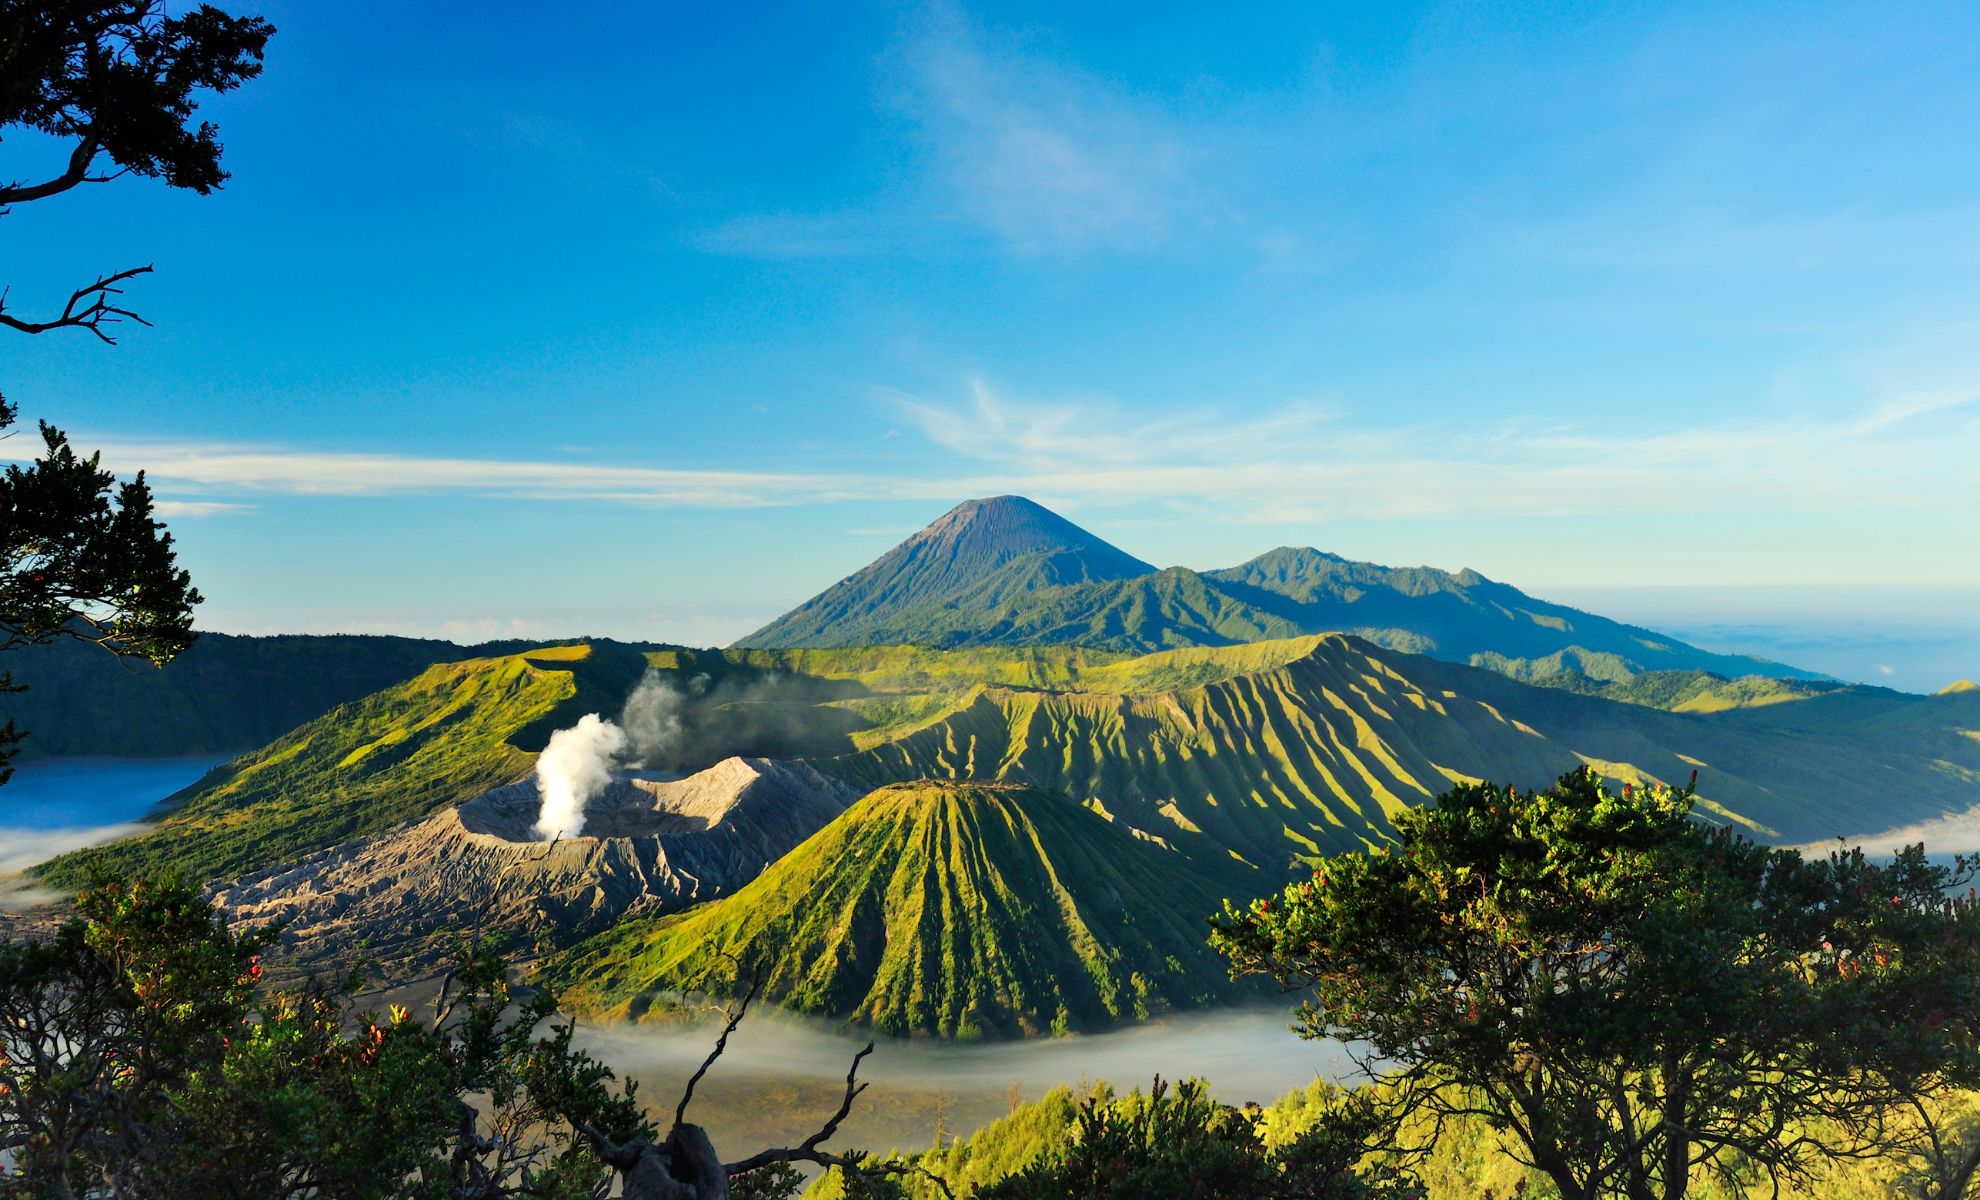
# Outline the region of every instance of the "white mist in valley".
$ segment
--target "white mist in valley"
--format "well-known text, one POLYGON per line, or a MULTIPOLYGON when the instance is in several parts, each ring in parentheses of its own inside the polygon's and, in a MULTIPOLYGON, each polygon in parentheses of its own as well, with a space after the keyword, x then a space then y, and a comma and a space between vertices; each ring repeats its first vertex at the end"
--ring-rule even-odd
MULTIPOLYGON (((962 1135, 1007 1114, 1013 1102, 1036 1100, 1053 1087, 1110 1083, 1119 1090, 1195 1076, 1208 1080, 1220 1100, 1272 1102, 1318 1078, 1351 1083, 1357 1069, 1340 1043, 1303 1041, 1289 1029, 1290 1011, 1277 1008, 1241 1008, 1169 1018, 1112 1032, 974 1045, 883 1038, 860 1067, 859 1079, 869 1082, 834 1144, 875 1150, 924 1148, 940 1133, 962 1135)), ((689 1119, 704 1125, 723 1153, 745 1154, 769 1145, 785 1145, 816 1130, 843 1095, 847 1066, 866 1040, 790 1014, 753 1009, 696 1093, 689 1119)), ((639 1079, 642 1099, 669 1112, 684 1082, 709 1052, 720 1025, 699 1023, 687 1027, 650 1025, 580 1026, 578 1041, 625 1076, 639 1079)))
POLYGON ((1823 855, 1837 849, 1839 845, 1862 848, 1871 857, 1887 857, 1910 845, 1922 843, 1929 854, 1936 857, 1980 852, 1980 805, 1963 811, 1946 814, 1937 818, 1871 833, 1806 844, 1799 847, 1805 855, 1823 855))
POLYGON ((682 736, 681 710, 685 697, 658 672, 649 669, 627 699, 618 724, 595 713, 584 715, 574 726, 553 732, 535 767, 541 809, 535 828, 544 840, 582 836, 587 804, 610 784, 614 771, 623 766, 647 762, 674 752, 682 736))

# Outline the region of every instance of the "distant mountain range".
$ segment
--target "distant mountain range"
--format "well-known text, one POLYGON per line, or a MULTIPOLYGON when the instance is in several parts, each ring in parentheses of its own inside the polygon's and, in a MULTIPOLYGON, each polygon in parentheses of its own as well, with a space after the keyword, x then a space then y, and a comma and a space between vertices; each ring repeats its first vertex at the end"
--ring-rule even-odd
POLYGON ((1071 644, 1134 652, 1190 646, 1220 646, 1340 630, 1388 647, 1489 668, 1529 680, 1557 674, 1610 682, 1663 670, 1707 671, 1720 675, 1820 679, 1818 674, 1752 656, 1713 653, 1661 634, 1533 597, 1467 569, 1453 574, 1429 567, 1397 568, 1354 562, 1316 549, 1284 547, 1224 570, 1157 569, 1023 497, 1005 496, 962 503, 869 565, 736 643, 748 647, 848 646, 894 644, 938 646, 1071 644))

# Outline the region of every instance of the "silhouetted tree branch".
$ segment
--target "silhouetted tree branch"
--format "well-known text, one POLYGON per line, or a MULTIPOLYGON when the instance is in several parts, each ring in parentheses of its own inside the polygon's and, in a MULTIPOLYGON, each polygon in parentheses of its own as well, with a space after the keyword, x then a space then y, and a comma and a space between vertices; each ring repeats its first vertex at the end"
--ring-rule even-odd
MULTIPOLYGON (((16 205, 49 198, 85 184, 105 183, 127 174, 159 179, 168 185, 207 195, 226 179, 217 127, 196 117, 200 93, 229 91, 261 73, 264 48, 275 29, 260 17, 235 17, 206 4, 174 17, 159 0, 44 0, 0 3, 0 130, 21 126, 71 145, 64 168, 40 181, 0 183, 0 217, 16 205), (96 169, 107 158, 111 169, 96 169)), ((113 298, 122 294, 117 284, 153 269, 149 266, 118 271, 74 291, 60 316, 42 321, 6 315, 0 291, 0 325, 29 335, 66 328, 86 329, 108 344, 116 342, 103 328, 125 318, 148 324, 113 298)))
POLYGON ((754 975, 741 1003, 728 1014, 714 1048, 687 1083, 675 1114, 675 1123, 662 1143, 640 1141, 616 1142, 588 1123, 574 1122, 602 1161, 623 1175, 625 1200, 720 1200, 729 1194, 727 1180, 780 1163, 805 1163, 843 1170, 863 1188, 870 1174, 919 1175, 928 1178, 945 1196, 954 1197, 946 1181, 916 1163, 896 1161, 874 1162, 863 1152, 832 1153, 822 1148, 835 1135, 868 1085, 857 1078, 860 1063, 876 1049, 871 1041, 852 1058, 840 1104, 817 1131, 794 1147, 765 1150, 735 1163, 722 1164, 704 1130, 683 1120, 697 1084, 726 1050, 729 1038, 741 1023, 764 983, 760 972, 754 975))
POLYGON ((840 1106, 818 1131, 793 1148, 766 1150, 725 1168, 729 1175, 737 1175, 777 1162, 807 1162, 828 1166, 844 1166, 856 1169, 860 1159, 825 1153, 819 1148, 833 1136, 850 1112, 852 1103, 869 1085, 857 1081, 857 1071, 862 1060, 874 1051, 874 1043, 870 1042, 853 1057, 846 1081, 845 1091, 840 1106))
POLYGON ((117 285, 141 274, 151 273, 154 267, 146 265, 99 277, 94 283, 73 292, 60 314, 47 321, 25 321, 6 312, 8 290, 0 288, 0 325, 25 333, 36 334, 60 328, 86 328, 106 344, 115 345, 117 339, 103 328, 128 319, 149 327, 152 323, 112 299, 123 295, 123 289, 117 285))

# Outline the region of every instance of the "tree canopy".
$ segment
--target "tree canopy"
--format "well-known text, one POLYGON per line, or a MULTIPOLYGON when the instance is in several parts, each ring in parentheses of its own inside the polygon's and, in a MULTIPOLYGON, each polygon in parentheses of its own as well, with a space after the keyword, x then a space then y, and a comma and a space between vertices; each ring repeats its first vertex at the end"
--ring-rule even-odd
MULTIPOLYGON (((24 127, 66 146, 64 165, 37 178, 0 180, 0 216, 15 206, 130 174, 207 195, 226 179, 217 127, 197 117, 201 94, 226 92, 261 73, 264 48, 275 29, 260 17, 236 17, 207 4, 173 16, 159 0, 0 0, 0 131, 24 127)), ((31 334, 62 328, 85 328, 106 342, 115 342, 108 327, 125 318, 143 320, 120 305, 121 283, 152 268, 143 265, 100 275, 92 284, 75 289, 61 311, 35 320, 8 313, 4 289, 0 291, 0 325, 31 334)))
POLYGON ((1540 792, 1470 784, 1398 817, 1394 847, 1330 860, 1308 880, 1217 920, 1214 937, 1238 970, 1261 971, 1309 994, 1299 1017, 1303 1036, 1342 1038, 1387 1082, 1396 1129, 1411 1115, 1488 1120, 1518 1159, 1547 1173, 1565 1199, 1680 1200, 1697 1174, 1755 1169, 1793 1179, 1824 1157, 1882 1148, 1902 1133, 1890 1124, 1899 1102, 1972 1077, 1980 985, 1980 913, 1972 899, 1948 899, 1956 875, 1914 848, 1883 864, 1852 850, 1810 860, 1692 820, 1693 792, 1657 786, 1612 791, 1585 769, 1540 792))
MULTIPOLYGON (((187 572, 178 566, 172 535, 156 519, 154 500, 143 474, 122 483, 100 466, 99 455, 78 456, 60 431, 44 422, 40 427, 42 454, 27 465, 10 464, 0 476, 0 651, 65 638, 97 644, 117 655, 163 665, 191 643, 192 608, 202 601, 187 572)), ((0 783, 11 775, 9 764, 25 734, 10 721, 0 728, 0 783)), ((0 436, 11 427, 16 411, 0 396, 0 436)), ((0 691, 19 690, 8 673, 0 670, 0 691)))
MULTIPOLYGON (((259 74, 272 26, 260 17, 235 17, 207 4, 174 16, 159 0, 0 0, 0 134, 23 129, 67 146, 65 165, 33 179, 0 177, 0 217, 20 205, 130 174, 207 195, 226 179, 217 127, 197 117, 201 95, 228 91, 259 74)), ((29 466, 10 465, 0 483, 0 651, 69 637, 162 665, 191 643, 191 609, 201 601, 160 523, 144 475, 120 484, 94 456, 78 456, 60 430, 41 423, 42 452, 29 466)), ((0 284, 0 325, 30 335, 61 328, 87 329, 108 344, 119 320, 143 320, 121 304, 122 284, 152 268, 145 266, 116 270, 74 290, 59 313, 40 319, 21 318, 7 311, 7 289, 0 284)), ((24 735, 10 722, 0 729, 0 784, 24 735)), ((0 396, 0 436, 8 436, 18 411, 0 396)), ((0 692, 20 690, 9 673, 0 672, 0 692)))

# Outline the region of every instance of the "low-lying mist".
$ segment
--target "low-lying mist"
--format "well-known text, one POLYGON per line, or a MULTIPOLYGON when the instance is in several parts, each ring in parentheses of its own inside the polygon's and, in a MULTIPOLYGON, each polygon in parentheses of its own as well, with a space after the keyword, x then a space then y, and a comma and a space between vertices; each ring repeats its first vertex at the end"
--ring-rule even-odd
MULTIPOLYGON (((1122 1090, 1147 1084, 1157 1073, 1169 1080, 1201 1075, 1225 1101, 1268 1103, 1320 1076, 1346 1081, 1354 1067, 1337 1042, 1304 1042, 1288 1029, 1289 1012, 1278 1008, 1252 1008, 1176 1017, 1114 1032, 974 1045, 881 1039, 860 1068, 860 1078, 869 1082, 834 1145, 877 1150, 926 1148, 938 1136, 964 1135, 1058 1086, 1107 1081, 1122 1090)), ((848 1065, 865 1040, 776 1012, 752 1011, 697 1092, 689 1118, 707 1127, 719 1151, 732 1158, 810 1135, 840 1101, 848 1065)), ((719 1027, 711 1024, 582 1027, 579 1041, 623 1076, 639 1079, 641 1095, 652 1108, 669 1113, 683 1083, 709 1052, 719 1027)))
MULTIPOLYGON (((1980 851, 1980 804, 1972 808, 1933 819, 1888 829, 1877 833, 1856 835, 1841 839, 1841 843, 1853 847, 1859 846, 1871 857, 1887 857, 1907 846, 1923 843, 1927 852, 1935 858, 1961 853, 1972 854, 1980 851)), ((1839 843, 1833 840, 1806 844, 1800 847, 1804 854, 1825 854, 1836 849, 1839 843)))

